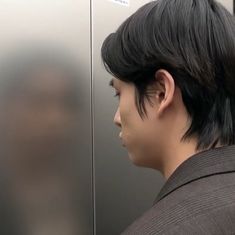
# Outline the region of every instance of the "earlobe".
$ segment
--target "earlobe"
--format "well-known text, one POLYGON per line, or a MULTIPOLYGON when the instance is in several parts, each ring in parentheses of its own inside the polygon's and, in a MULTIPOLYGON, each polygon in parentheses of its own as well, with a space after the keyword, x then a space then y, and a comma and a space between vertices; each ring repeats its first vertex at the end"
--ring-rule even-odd
POLYGON ((158 70, 155 74, 155 78, 158 84, 158 89, 157 94, 159 102, 159 104, 158 115, 161 116, 167 109, 172 104, 174 96, 175 90, 175 84, 174 80, 172 76, 168 71, 161 69, 162 70, 158 70))

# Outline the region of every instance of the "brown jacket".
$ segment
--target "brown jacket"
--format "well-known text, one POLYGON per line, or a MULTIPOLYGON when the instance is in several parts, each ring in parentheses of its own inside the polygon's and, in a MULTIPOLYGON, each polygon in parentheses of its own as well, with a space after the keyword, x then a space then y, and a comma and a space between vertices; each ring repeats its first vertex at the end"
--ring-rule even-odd
POLYGON ((154 203, 153 207, 124 231, 121 235, 179 235, 228 235, 235 234, 235 145, 206 151, 193 156, 180 165, 167 181, 163 187, 154 203))

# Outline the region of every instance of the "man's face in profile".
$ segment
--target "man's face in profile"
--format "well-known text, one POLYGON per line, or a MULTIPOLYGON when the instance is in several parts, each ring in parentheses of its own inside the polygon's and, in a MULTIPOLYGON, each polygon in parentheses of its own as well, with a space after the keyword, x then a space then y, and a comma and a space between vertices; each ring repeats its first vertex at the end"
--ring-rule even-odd
POLYGON ((119 136, 122 142, 123 146, 127 148, 128 153, 131 160, 135 165, 142 166, 151 167, 155 164, 161 164, 156 162, 156 154, 159 155, 160 151, 159 145, 160 141, 159 142, 160 136, 164 133, 160 133, 158 129, 156 106, 156 103, 151 103, 146 100, 145 101, 146 112, 147 116, 141 117, 138 111, 136 104, 136 89, 133 83, 127 83, 117 79, 111 79, 110 85, 115 89, 116 95, 119 99, 118 107, 116 113, 114 117, 114 123, 120 128, 120 132, 119 136))

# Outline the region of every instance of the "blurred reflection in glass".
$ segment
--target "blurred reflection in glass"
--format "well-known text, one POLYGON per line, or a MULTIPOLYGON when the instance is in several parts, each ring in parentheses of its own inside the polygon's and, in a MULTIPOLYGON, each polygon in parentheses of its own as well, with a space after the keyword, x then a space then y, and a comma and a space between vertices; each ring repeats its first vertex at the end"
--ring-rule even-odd
POLYGON ((47 48, 32 49, 26 50, 22 49, 2 59, 0 74, 0 136, 2 193, 4 208, 1 212, 6 221, 2 222, 8 231, 2 230, 0 234, 11 234, 10 230, 14 228, 13 234, 36 235, 79 235, 79 212, 76 206, 79 200, 77 185, 77 167, 76 152, 79 130, 79 109, 82 97, 79 93, 78 73, 73 59, 60 52, 47 48))

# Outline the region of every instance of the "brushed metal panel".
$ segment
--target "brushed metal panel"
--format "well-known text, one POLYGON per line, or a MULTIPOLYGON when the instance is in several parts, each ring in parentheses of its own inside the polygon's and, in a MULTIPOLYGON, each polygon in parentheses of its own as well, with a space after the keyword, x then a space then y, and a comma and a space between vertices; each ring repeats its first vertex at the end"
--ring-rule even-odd
MULTIPOLYGON (((13 55, 16 49, 26 50, 29 44, 52 48, 58 48, 64 50, 65 54, 70 53, 74 56, 72 63, 76 71, 75 81, 71 83, 68 77, 61 78, 59 74, 45 75, 45 69, 40 67, 40 72, 26 77, 30 79, 21 88, 22 96, 18 96, 17 84, 14 89, 14 99, 7 100, 7 106, 1 94, 0 108, 5 107, 7 111, 0 110, 0 125, 10 135, 12 143, 6 140, 6 135, 0 135, 1 153, 1 161, 3 161, 3 148, 7 152, 14 150, 14 155, 19 158, 3 170, 8 174, 13 173, 21 178, 24 169, 31 170, 39 174, 38 179, 41 184, 32 177, 28 191, 24 190, 23 185, 29 182, 29 173, 22 182, 18 182, 18 189, 14 189, 14 195, 19 202, 27 216, 21 216, 30 231, 30 235, 39 234, 49 235, 57 234, 70 235, 74 234, 89 235, 93 234, 93 204, 92 171, 91 88, 91 66, 90 1, 60 0, 41 1, 37 0, 0 0, 0 27, 1 31, 0 46, 1 53, 0 58, 0 64, 4 62, 9 49, 13 55), (64 171, 65 165, 72 164, 65 170, 73 178, 63 178, 50 181, 43 173, 48 167, 47 162, 43 163, 47 154, 49 158, 53 156, 54 167, 62 158, 64 162, 57 171, 58 175, 64 171), (34 141, 34 152, 29 157, 34 159, 34 163, 29 159, 20 160, 23 147, 20 151, 16 144, 20 139, 27 144, 27 152, 34 141), (66 141, 63 152, 59 151, 62 139, 66 141), (61 209, 63 204, 70 209, 61 209), (51 213, 56 213, 50 217, 46 218, 51 213), (4 141, 9 144, 2 146, 4 141), (38 164, 34 166, 37 157, 38 164), (62 202, 56 202, 59 197, 62 202), (76 99, 79 103, 72 103, 76 99), (41 164, 42 170, 38 171, 41 164), (22 174, 16 173, 21 170, 22 174), (51 203, 45 202, 50 199, 51 203), (54 203, 53 212, 51 208, 54 203), (34 208, 31 214, 30 209, 34 208), (41 202, 41 206, 36 207, 41 202), (64 225, 66 219, 68 223, 64 225)), ((18 66, 12 65, 13 61, 9 61, 8 65, 15 69, 18 66)), ((8 222, 14 224, 13 213, 8 222)), ((64 56, 65 64, 71 63, 64 56)), ((4 78, 1 70, 0 83, 4 78)), ((11 92, 5 92, 9 98, 11 92)), ((2 232, 0 227, 0 234, 11 234, 2 232)), ((16 181, 11 174, 11 181, 16 181)), ((21 55, 18 63, 22 63, 21 55)), ((4 88, 1 83, 1 92, 4 88)), ((10 200, 8 195, 5 200, 10 200)), ((20 78, 16 76, 16 80, 20 78)))
POLYGON ((95 169, 96 207, 96 235, 114 235, 118 234, 136 218, 152 205, 153 201, 162 185, 162 179, 158 172, 148 169, 138 168, 130 163, 126 150, 121 147, 118 136, 119 129, 113 125, 113 118, 115 110, 117 106, 117 101, 113 98, 114 92, 108 85, 111 76, 107 74, 102 65, 100 57, 100 51, 103 40, 108 34, 116 30, 123 20, 124 20, 139 7, 148 2, 144 0, 130 0, 128 6, 118 4, 108 0, 93 0, 93 60, 94 114, 94 147, 95 169))

